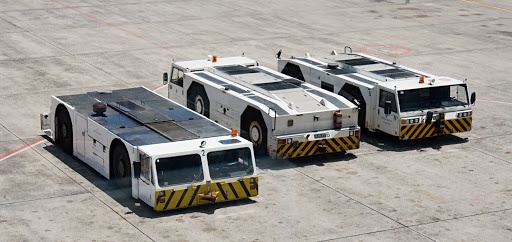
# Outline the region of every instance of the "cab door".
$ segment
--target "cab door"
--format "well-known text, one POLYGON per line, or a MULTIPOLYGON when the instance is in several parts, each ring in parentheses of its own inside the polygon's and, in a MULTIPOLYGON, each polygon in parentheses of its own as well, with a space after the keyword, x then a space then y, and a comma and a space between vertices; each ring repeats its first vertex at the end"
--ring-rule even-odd
POLYGON ((396 93, 389 91, 381 89, 379 92, 379 101, 377 109, 377 129, 392 135, 398 136, 399 134, 398 130, 400 121, 397 109, 396 93))
POLYGON ((175 67, 173 67, 171 71, 171 76, 170 81, 168 87, 169 88, 168 93, 168 97, 173 100, 183 105, 186 105, 186 99, 183 86, 184 73, 183 70, 181 70, 175 67))
POLYGON ((145 154, 139 151, 139 158, 141 162, 140 176, 138 179, 139 198, 147 204, 153 206, 154 206, 154 194, 155 188, 153 184, 152 173, 152 161, 151 157, 150 157, 145 154))

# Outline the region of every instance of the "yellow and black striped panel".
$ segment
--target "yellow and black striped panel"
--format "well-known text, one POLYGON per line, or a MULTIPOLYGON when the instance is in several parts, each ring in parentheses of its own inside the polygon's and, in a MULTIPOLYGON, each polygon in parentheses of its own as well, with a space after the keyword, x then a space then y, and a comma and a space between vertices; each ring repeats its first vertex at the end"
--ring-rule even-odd
POLYGON ((454 119, 444 121, 444 128, 441 128, 443 124, 436 126, 435 121, 429 124, 423 123, 411 125, 407 125, 401 126, 401 130, 399 138, 402 140, 406 140, 423 138, 444 135, 454 133, 469 131, 471 130, 472 121, 472 117, 468 117, 464 118, 454 119))
POLYGON ((358 134, 353 136, 343 137, 326 139, 309 141, 295 144, 291 143, 285 144, 278 144, 277 151, 277 158, 293 158, 309 156, 319 154, 332 153, 343 152, 345 151, 359 148, 360 142, 360 138, 358 134))
POLYGON ((258 177, 246 177, 241 180, 232 182, 212 182, 209 184, 204 184, 192 186, 190 188, 175 190, 173 189, 165 190, 164 200, 160 203, 161 197, 159 197, 160 191, 155 191, 155 203, 154 210, 158 211, 162 211, 188 207, 212 203, 211 201, 200 199, 201 195, 205 195, 211 192, 218 192, 215 202, 223 202, 242 199, 259 195, 258 194, 258 177), (207 189, 209 185, 210 189, 207 189))

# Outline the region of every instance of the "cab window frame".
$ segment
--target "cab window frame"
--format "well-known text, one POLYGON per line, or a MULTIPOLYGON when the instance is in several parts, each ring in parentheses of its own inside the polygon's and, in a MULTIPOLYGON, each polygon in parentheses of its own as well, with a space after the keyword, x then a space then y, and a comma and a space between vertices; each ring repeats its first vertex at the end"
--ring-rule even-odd
POLYGON ((170 79, 171 83, 175 84, 181 87, 183 87, 183 85, 184 71, 175 67, 173 67, 171 71, 171 77, 170 79))
POLYGON ((391 101, 391 111, 395 113, 398 113, 397 103, 397 99, 395 94, 391 92, 381 89, 379 93, 379 107, 384 108, 385 108, 385 102, 387 101, 391 101))

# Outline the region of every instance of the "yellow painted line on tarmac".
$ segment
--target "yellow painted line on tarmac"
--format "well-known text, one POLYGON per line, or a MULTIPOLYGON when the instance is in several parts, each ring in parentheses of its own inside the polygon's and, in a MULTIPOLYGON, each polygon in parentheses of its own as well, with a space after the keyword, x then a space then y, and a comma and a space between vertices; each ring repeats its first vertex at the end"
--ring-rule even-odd
POLYGON ((491 5, 481 3, 473 1, 465 0, 459 0, 465 2, 472 4, 478 5, 490 8, 499 10, 508 12, 512 12, 512 9, 503 8, 491 5))

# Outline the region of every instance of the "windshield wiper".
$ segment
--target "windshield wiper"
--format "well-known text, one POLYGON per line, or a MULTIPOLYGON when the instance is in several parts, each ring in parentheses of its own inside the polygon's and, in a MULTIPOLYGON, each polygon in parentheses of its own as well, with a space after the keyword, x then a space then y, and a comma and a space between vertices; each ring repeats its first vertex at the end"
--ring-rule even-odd
POLYGON ((238 179, 240 181, 244 179, 246 177, 244 176, 250 175, 249 173, 252 169, 253 171, 253 167, 252 165, 250 166, 244 171, 244 175, 242 175, 242 177, 238 179))
POLYGON ((201 175, 202 173, 202 168, 200 168, 199 172, 196 176, 195 174, 194 177, 190 185, 188 186, 190 187, 194 186, 193 185, 201 175))

